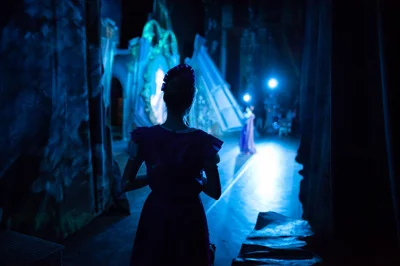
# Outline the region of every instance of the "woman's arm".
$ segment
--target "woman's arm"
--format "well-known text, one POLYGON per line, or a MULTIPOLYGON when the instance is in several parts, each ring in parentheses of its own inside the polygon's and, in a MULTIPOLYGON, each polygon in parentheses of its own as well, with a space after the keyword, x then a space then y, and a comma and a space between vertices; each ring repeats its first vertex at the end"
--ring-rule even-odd
POLYGON ((203 190, 204 193, 217 201, 220 197, 222 192, 221 191, 221 186, 217 163, 218 164, 220 162, 220 158, 218 154, 216 154, 215 157, 206 160, 205 163, 205 167, 204 169, 207 179, 204 185, 203 190))
POLYGON ((137 158, 132 158, 134 159, 129 159, 125 167, 124 172, 122 178, 122 192, 126 192, 130 190, 129 188, 132 186, 136 179, 137 174, 143 162, 142 160, 137 158))
POLYGON ((138 155, 138 148, 137 144, 133 143, 130 143, 128 150, 128 152, 129 158, 124 170, 122 178, 121 186, 122 188, 122 192, 126 192, 132 189, 129 188, 132 186, 136 179, 136 177, 141 166, 143 162, 143 159, 139 156, 138 155))

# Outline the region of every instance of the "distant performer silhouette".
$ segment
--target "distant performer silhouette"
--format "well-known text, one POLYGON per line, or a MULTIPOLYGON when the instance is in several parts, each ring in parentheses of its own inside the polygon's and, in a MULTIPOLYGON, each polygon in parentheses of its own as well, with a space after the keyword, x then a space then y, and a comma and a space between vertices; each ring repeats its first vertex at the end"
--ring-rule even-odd
POLYGON ((255 116, 253 112, 254 108, 255 107, 251 106, 247 108, 244 115, 245 117, 245 122, 241 132, 239 147, 240 147, 240 152, 243 154, 255 154, 256 152, 254 140, 254 122, 255 116))
POLYGON ((161 266, 165 265, 184 266, 208 266, 213 264, 213 251, 209 242, 209 234, 205 212, 199 195, 202 191, 209 196, 218 200, 221 194, 221 185, 217 165, 220 161, 218 152, 224 142, 200 130, 189 127, 186 121, 186 117, 193 103, 195 95, 195 77, 193 69, 189 65, 181 64, 169 70, 165 77, 162 89, 168 114, 167 118, 164 124, 151 127, 139 127, 131 133, 131 143, 129 149, 130 158, 124 171, 122 182, 122 191, 128 191, 134 181, 142 162, 146 164, 148 181, 151 191, 143 207, 133 247, 130 265, 135 266, 161 266), (202 177, 204 171, 206 178, 202 177))

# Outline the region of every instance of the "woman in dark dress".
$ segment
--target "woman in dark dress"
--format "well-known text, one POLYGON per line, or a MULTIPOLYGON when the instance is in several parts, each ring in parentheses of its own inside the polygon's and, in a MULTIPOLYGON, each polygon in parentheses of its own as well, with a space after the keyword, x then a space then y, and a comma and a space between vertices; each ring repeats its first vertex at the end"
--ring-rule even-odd
POLYGON ((222 141, 200 130, 189 127, 185 120, 195 97, 195 77, 193 69, 189 66, 183 64, 171 69, 164 78, 163 90, 165 103, 168 111, 168 117, 164 124, 151 127, 140 127, 132 132, 132 139, 130 147, 130 158, 125 169, 122 184, 123 192, 133 182, 142 163, 146 163, 148 180, 151 191, 143 207, 133 247, 130 265, 137 266, 156 266, 160 265, 187 266, 208 266, 212 264, 210 250, 208 227, 205 212, 199 194, 203 191, 209 196, 217 200, 221 194, 221 188, 217 165, 219 161, 218 152, 222 145, 222 141), (202 175, 204 171, 207 178, 202 175))

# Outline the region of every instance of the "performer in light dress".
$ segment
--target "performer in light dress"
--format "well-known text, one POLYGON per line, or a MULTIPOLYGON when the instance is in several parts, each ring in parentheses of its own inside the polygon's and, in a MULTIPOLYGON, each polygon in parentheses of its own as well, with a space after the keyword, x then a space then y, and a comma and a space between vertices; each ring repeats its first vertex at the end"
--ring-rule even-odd
POLYGON ((240 144, 239 142, 240 152, 243 154, 255 154, 256 152, 254 140, 254 122, 255 116, 253 112, 254 108, 253 106, 246 108, 245 115, 244 113, 245 119, 245 123, 242 130, 240 138, 240 144))

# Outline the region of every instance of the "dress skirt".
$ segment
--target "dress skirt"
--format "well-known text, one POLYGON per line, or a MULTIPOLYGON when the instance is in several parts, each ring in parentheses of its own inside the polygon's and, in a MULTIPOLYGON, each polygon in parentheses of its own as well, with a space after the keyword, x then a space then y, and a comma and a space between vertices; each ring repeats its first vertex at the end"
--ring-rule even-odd
POLYGON ((203 205, 198 195, 190 199, 173 199, 151 192, 144 204, 134 242, 130 264, 132 266, 165 266, 169 265, 174 266, 211 266, 209 250, 209 235, 206 217, 203 205))

